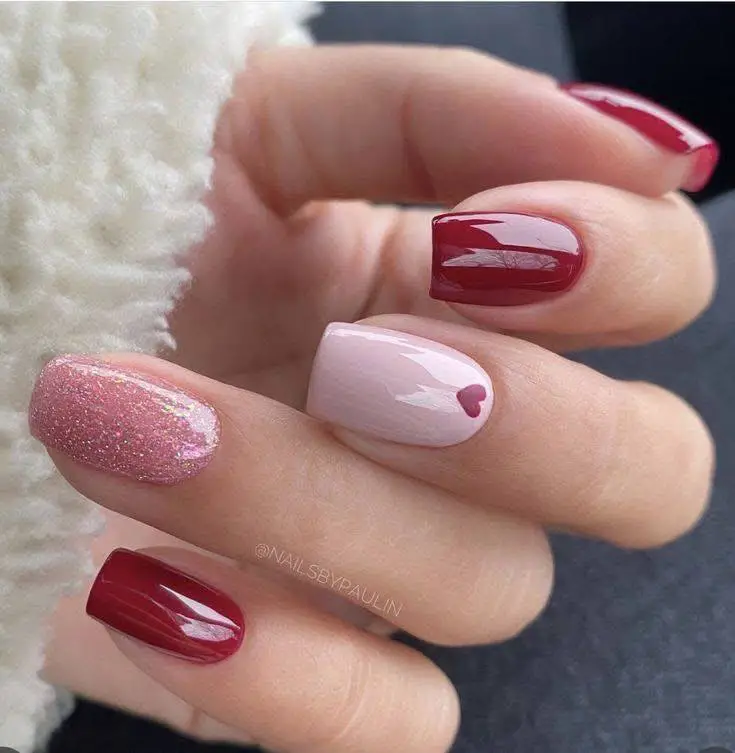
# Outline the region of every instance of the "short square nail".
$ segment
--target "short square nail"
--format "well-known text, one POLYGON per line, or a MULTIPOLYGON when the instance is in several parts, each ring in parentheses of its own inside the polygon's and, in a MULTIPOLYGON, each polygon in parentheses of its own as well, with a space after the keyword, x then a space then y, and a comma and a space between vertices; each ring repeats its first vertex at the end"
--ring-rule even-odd
POLYGON ((312 373, 306 411, 314 417, 341 427, 384 440, 419 446, 442 447, 457 444, 470 438, 485 424, 493 405, 493 390, 489 377, 477 363, 460 352, 430 340, 395 331, 356 324, 333 323, 327 327, 318 350, 312 373))
POLYGON ((49 448, 64 453, 77 462, 105 472, 157 484, 175 484, 197 474, 209 463, 219 442, 219 419, 212 407, 164 380, 83 356, 61 356, 49 362, 41 372, 34 388, 29 407, 29 424, 32 435, 49 448))
POLYGON ((571 96, 628 125, 661 147, 677 154, 692 155, 691 169, 682 189, 693 192, 700 190, 708 183, 716 167, 719 157, 719 147, 712 138, 677 114, 641 96, 611 87, 596 84, 570 83, 560 87, 571 96))
POLYGON ((433 249, 430 296, 434 298, 450 302, 489 306, 513 306, 544 301, 571 288, 580 275, 584 260, 584 249, 577 235, 567 225, 542 217, 518 213, 457 212, 435 216, 432 225, 433 249))
POLYGON ((90 592, 87 604, 87 614, 112 629, 142 642, 165 653, 196 663, 209 664, 225 660, 239 649, 245 633, 244 617, 238 605, 224 593, 155 558, 133 551, 118 549, 111 553, 99 572, 90 592))

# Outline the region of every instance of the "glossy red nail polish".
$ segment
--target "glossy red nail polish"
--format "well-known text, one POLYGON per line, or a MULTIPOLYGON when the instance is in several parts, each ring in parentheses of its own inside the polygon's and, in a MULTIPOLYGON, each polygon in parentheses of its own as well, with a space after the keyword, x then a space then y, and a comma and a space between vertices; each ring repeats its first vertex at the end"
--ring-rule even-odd
POLYGON ((164 652, 192 662, 206 664, 218 662, 231 656, 241 645, 244 634, 244 619, 240 608, 225 594, 152 557, 124 549, 118 549, 112 552, 102 567, 92 587, 87 604, 87 614, 111 628, 164 652))
POLYGON ((433 298, 451 302, 490 306, 507 306, 538 302, 568 290, 578 278, 583 265, 583 248, 576 234, 567 225, 548 219, 527 214, 459 212, 440 215, 434 218, 432 225, 433 241, 433 262, 430 294, 433 298))
POLYGON ((719 148, 716 142, 705 133, 681 117, 661 106, 635 94, 610 87, 592 84, 573 83, 561 86, 568 94, 610 116, 624 122, 664 148, 678 154, 693 155, 692 166, 682 189, 693 192, 700 190, 707 184, 717 164, 719 157, 719 148))

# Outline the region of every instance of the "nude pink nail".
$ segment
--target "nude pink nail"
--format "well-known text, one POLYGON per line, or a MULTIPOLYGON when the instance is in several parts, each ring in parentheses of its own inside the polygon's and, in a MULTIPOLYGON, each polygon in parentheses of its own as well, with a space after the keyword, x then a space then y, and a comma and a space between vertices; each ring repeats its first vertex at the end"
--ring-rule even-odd
POLYGON ((347 429, 390 441, 421 446, 442 447, 460 443, 474 435, 486 422, 493 404, 493 392, 490 378, 476 362, 456 350, 426 339, 395 331, 355 324, 333 323, 327 327, 315 358, 307 402, 307 412, 314 417, 347 429))
POLYGON ((199 473, 211 460, 219 440, 219 419, 212 407, 164 380, 84 356, 61 356, 48 363, 39 375, 30 401, 29 422, 31 433, 49 448, 64 453, 77 462, 105 472, 158 484, 175 484, 199 473))

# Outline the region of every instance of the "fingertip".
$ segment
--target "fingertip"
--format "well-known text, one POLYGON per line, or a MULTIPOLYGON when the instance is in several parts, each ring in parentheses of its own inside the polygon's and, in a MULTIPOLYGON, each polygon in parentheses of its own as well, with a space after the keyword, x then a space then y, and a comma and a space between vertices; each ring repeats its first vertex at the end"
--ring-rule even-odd
POLYGON ((704 189, 709 183, 715 171, 719 160, 720 152, 719 145, 713 141, 703 146, 694 152, 691 157, 692 166, 688 177, 683 183, 681 187, 684 191, 695 193, 704 189))
POLYGON ((561 337, 553 349, 645 343, 671 335, 686 326, 710 304, 716 283, 716 271, 709 232, 691 200, 678 191, 655 199, 597 184, 560 181, 495 188, 468 198, 452 212, 434 220, 430 296, 447 306, 438 316, 486 329, 520 335, 535 340, 538 335, 561 337))
POLYGON ((604 85, 572 82, 560 85, 560 89, 571 97, 609 117, 622 123, 666 153, 675 156, 686 156, 686 169, 675 187, 691 192, 699 191, 707 185, 716 167, 719 157, 719 146, 710 136, 681 116, 650 100, 632 92, 604 85))

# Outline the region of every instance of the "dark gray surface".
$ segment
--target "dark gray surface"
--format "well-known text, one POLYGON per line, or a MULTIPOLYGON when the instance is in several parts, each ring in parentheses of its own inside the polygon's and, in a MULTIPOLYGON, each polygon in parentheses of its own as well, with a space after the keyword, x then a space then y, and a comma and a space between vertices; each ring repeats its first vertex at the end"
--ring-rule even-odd
POLYGON ((509 61, 550 72, 564 79, 571 75, 571 63, 560 3, 451 2, 423 3, 380 2, 324 3, 324 13, 311 24, 318 38, 327 41, 428 43, 446 45, 469 46, 487 50, 509 61))
MULTIPOLYGON (((459 689, 463 704, 463 721, 456 753, 693 753, 720 744, 735 750, 735 607, 733 534, 735 523, 731 492, 735 487, 735 468, 731 462, 735 441, 735 343, 731 335, 735 303, 729 291, 735 288, 735 197, 725 197, 705 209, 716 235, 721 267, 720 292, 710 312, 692 328, 672 340, 645 348, 589 354, 579 359, 620 378, 647 379, 665 385, 686 397, 703 412, 718 441, 719 470, 713 506, 704 523, 688 538, 655 553, 621 552, 600 544, 560 538, 555 544, 558 572, 556 590, 545 616, 517 639, 501 646, 466 650, 423 649, 446 670, 459 689)), ((318 37, 332 40, 409 41, 476 46, 522 64, 570 78, 569 57, 565 51, 558 4, 369 4, 332 4, 315 26, 318 37)))
POLYGON ((654 552, 623 552, 601 544, 561 538, 556 541, 557 583, 549 608, 539 621, 515 640, 501 646, 453 651, 421 647, 445 669, 459 689, 463 706, 463 722, 455 753, 696 753, 710 745, 723 745, 735 751, 735 593, 733 584, 735 513, 733 506, 735 439, 735 342, 733 338, 735 271, 735 196, 729 194, 704 208, 716 238, 721 275, 719 293, 710 311, 691 328, 669 341, 644 348, 586 354, 581 360, 619 378, 646 379, 669 387, 698 407, 712 429, 718 445, 718 473, 712 506, 700 528, 678 543, 654 552))

